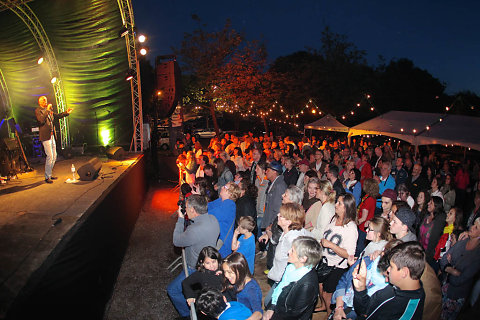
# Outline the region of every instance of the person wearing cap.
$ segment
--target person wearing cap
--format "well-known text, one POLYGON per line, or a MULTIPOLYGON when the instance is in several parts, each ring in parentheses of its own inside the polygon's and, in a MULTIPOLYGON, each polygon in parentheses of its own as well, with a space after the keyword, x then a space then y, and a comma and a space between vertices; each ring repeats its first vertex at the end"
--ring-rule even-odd
POLYGON ((272 161, 268 166, 266 172, 266 176, 269 181, 269 186, 267 187, 266 196, 264 217, 261 223, 261 228, 265 229, 272 224, 273 221, 278 214, 282 201, 282 196, 285 191, 287 187, 282 174, 282 165, 276 161, 272 161))
POLYGON ((385 218, 389 223, 392 219, 392 208, 393 202, 397 200, 397 193, 392 189, 386 189, 383 193, 381 199, 382 203, 382 207, 383 213, 382 211, 381 217, 385 218))
MULTIPOLYGON (((392 165, 390 161, 386 161, 381 163, 380 170, 380 176, 375 176, 375 179, 378 181, 379 185, 379 192, 381 196, 385 190, 390 189, 394 190, 396 186, 395 179, 392 177, 391 172, 392 165)), ((381 213, 382 209, 382 203, 381 199, 378 199, 377 202, 376 207, 378 211, 379 215, 381 213)))
POLYGON ((390 232, 395 235, 396 239, 402 240, 404 242, 413 241, 417 241, 417 238, 412 229, 415 222, 415 215, 412 210, 406 207, 402 207, 397 210, 390 223, 390 232))
POLYGON ((299 176, 297 181, 296 186, 302 189, 304 188, 304 178, 305 174, 309 169, 310 162, 306 159, 303 159, 298 162, 299 176))

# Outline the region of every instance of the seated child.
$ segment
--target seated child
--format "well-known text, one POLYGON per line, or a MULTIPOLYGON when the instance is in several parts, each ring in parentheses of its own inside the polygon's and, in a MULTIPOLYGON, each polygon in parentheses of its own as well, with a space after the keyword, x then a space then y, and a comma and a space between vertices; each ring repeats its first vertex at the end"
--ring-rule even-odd
POLYGON ((203 314, 216 319, 223 320, 231 320, 229 319, 243 320, 249 318, 252 314, 250 310, 241 303, 235 301, 227 302, 226 298, 222 295, 220 291, 216 289, 207 289, 201 293, 197 301, 197 310, 203 314))
POLYGON ((425 293, 420 280, 425 267, 425 252, 418 242, 407 242, 398 245, 390 251, 388 255, 389 261, 389 266, 387 270, 389 285, 375 293, 370 297, 367 292, 366 284, 367 270, 366 263, 363 261, 356 267, 353 273, 354 297, 354 308, 357 314, 361 317, 365 317, 372 320, 377 319, 422 319, 423 309, 425 298, 425 293))
POLYGON ((254 219, 250 216, 241 216, 238 222, 238 227, 235 229, 232 241, 232 250, 243 254, 246 259, 247 260, 250 272, 253 276, 254 272, 255 254, 255 238, 252 233, 255 227, 255 223, 254 219))

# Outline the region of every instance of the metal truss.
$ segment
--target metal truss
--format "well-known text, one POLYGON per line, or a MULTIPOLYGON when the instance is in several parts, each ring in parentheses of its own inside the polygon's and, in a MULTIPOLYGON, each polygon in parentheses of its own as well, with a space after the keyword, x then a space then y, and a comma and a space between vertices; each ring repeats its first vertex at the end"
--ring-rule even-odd
POLYGON ((0 68, 0 94, 1 102, 4 106, 5 110, 5 114, 0 114, 0 120, 4 118, 10 118, 13 116, 11 99, 10 98, 7 85, 2 72, 0 68))
POLYGON ((130 147, 130 151, 139 152, 143 152, 143 123, 142 106, 141 87, 139 63, 137 57, 133 10, 131 0, 117 0, 126 34, 125 35, 126 44, 128 56, 129 69, 133 77, 130 81, 131 87, 132 109, 133 117, 133 133, 132 142, 130 147))
MULTIPOLYGON (((48 37, 40 21, 26 3, 28 1, 13 1, 5 0, 0 2, 0 9, 6 7, 13 11, 25 24, 31 32, 40 48, 40 49, 44 56, 44 59, 48 66, 49 74, 51 79, 55 77, 57 81, 53 82, 53 86, 58 112, 62 112, 66 111, 66 101, 64 91, 63 84, 55 55, 48 37)), ((61 148, 64 149, 70 146, 70 139, 69 132, 68 117, 60 118, 61 148)))

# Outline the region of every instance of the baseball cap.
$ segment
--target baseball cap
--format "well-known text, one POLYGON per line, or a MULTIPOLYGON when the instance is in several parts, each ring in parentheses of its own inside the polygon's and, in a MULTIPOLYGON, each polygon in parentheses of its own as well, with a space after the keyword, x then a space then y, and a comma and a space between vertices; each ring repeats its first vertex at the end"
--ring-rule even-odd
POLYGON ((409 228, 409 230, 413 232, 413 226, 416 220, 415 215, 412 211, 412 210, 406 207, 402 207, 397 210, 397 211, 395 215, 401 222, 409 228))
POLYGON ((268 165, 268 169, 269 168, 278 172, 281 174, 283 172, 283 168, 281 164, 277 161, 273 161, 268 165))
POLYGON ((299 161, 298 164, 299 165, 303 165, 301 164, 308 166, 309 166, 310 163, 309 162, 307 159, 303 159, 299 161))

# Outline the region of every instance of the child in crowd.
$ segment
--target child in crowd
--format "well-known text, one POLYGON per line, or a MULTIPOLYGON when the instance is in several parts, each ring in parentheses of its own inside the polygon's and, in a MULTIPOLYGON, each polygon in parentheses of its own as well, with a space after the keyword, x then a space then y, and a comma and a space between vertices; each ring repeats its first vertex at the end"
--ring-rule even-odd
POLYGON ((383 289, 378 291, 370 297, 367 292, 366 284, 367 272, 366 262, 362 261, 355 269, 353 273, 353 283, 355 291, 354 298, 354 307, 358 315, 372 320, 377 319, 422 319, 423 309, 425 298, 425 294, 420 279, 425 267, 425 252, 417 242, 407 242, 398 245, 390 251, 389 258, 389 266, 387 270, 389 285, 383 289))
POLYGON ((255 227, 255 222, 252 216, 241 216, 238 222, 238 227, 235 229, 232 241, 232 250, 243 254, 246 259, 248 263, 249 270, 252 275, 254 274, 255 252, 255 238, 252 233, 255 227))
POLYGON ((221 256, 217 249, 209 246, 202 249, 199 254, 196 269, 198 271, 193 273, 182 282, 183 293, 189 306, 197 298, 201 290, 207 288, 214 288, 220 290, 223 288, 223 273, 221 268, 222 260, 221 256))
POLYGON ((238 302, 232 301, 227 303, 226 299, 219 290, 213 289, 209 289, 202 292, 199 297, 197 303, 197 310, 203 314, 210 317, 221 320, 232 320, 230 319, 243 320, 249 318, 252 314, 250 310, 245 306, 238 302))
POLYGON ((234 252, 225 258, 222 266, 223 268, 225 278, 227 279, 226 290, 235 290, 237 302, 241 303, 247 307, 253 313, 250 320, 257 320, 262 319, 263 310, 262 309, 262 293, 259 285, 250 272, 247 261, 242 253, 234 252))

